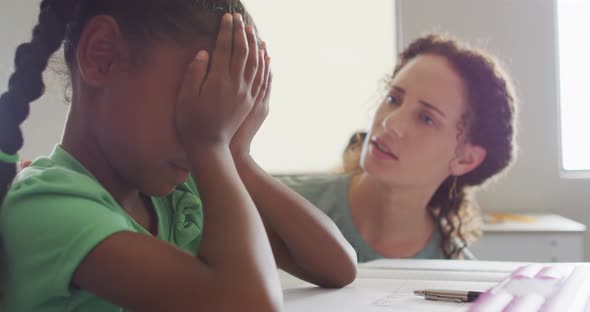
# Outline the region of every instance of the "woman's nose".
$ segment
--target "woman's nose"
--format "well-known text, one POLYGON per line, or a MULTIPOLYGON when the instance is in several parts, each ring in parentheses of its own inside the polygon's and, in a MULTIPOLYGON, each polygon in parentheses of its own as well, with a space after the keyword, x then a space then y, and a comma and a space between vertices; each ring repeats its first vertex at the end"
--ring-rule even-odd
POLYGON ((396 110, 388 113, 382 121, 382 126, 386 131, 386 132, 394 134, 397 138, 403 138, 406 134, 406 130, 408 118, 402 110, 396 110))

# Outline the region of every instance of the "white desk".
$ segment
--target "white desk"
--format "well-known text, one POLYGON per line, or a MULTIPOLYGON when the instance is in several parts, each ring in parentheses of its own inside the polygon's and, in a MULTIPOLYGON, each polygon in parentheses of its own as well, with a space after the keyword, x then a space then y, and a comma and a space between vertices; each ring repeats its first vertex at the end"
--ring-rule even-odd
POLYGON ((516 261, 555 262, 576 262, 583 261, 584 256, 583 237, 587 227, 582 224, 555 214, 522 214, 523 216, 534 218, 535 222, 510 222, 494 224, 483 224, 483 236, 480 241, 473 244, 470 249, 479 260, 516 261))
MULTIPOLYGON (((354 283, 342 289, 322 289, 284 274, 280 277, 284 286, 285 312, 350 312, 354 311, 371 312, 411 311, 448 312, 455 312, 466 311, 470 305, 466 303, 454 303, 429 301, 413 295, 413 290, 424 288, 438 288, 464 290, 484 291, 503 279, 515 269, 528 263, 508 262, 441 260, 406 260, 389 259, 375 261, 359 266, 359 273, 354 283)), ((570 265, 573 263, 561 263, 555 265, 570 265)))

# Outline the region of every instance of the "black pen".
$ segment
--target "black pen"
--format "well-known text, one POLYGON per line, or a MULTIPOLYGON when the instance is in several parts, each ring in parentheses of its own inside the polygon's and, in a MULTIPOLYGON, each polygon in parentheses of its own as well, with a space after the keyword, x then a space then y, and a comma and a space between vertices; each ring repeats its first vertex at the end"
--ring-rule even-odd
POLYGON ((451 290, 429 289, 424 290, 414 290, 414 295, 421 296, 428 300, 440 301, 457 302, 471 302, 476 300, 483 292, 473 291, 463 291, 451 290))

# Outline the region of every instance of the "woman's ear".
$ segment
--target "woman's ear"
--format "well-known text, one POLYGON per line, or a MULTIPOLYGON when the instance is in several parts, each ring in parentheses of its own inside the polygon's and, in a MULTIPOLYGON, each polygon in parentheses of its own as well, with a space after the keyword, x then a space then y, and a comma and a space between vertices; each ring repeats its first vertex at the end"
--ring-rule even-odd
POLYGON ((86 25, 81 35, 77 50, 76 56, 81 76, 85 83, 91 86, 100 87, 106 84, 111 76, 114 63, 124 55, 128 54, 129 50, 121 33, 118 23, 113 17, 105 15, 100 15, 92 18, 86 25))
POLYGON ((466 174, 477 168, 484 160, 487 154, 487 150, 481 146, 475 145, 469 143, 465 143, 461 148, 460 152, 456 158, 452 161, 450 167, 451 175, 457 176, 461 176, 466 174))

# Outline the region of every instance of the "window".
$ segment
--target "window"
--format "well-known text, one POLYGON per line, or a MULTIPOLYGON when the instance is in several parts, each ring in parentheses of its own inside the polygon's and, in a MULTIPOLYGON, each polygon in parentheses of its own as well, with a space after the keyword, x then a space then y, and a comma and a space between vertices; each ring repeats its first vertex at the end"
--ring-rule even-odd
POLYGON ((561 154, 562 170, 566 173, 583 171, 590 172, 590 42, 588 38, 590 34, 590 0, 557 0, 558 53, 560 96, 561 154))

